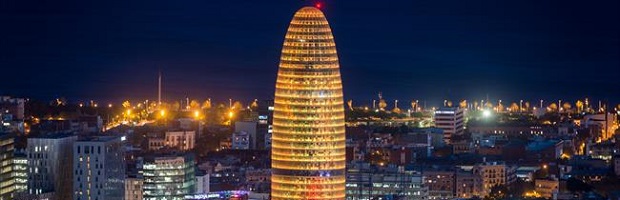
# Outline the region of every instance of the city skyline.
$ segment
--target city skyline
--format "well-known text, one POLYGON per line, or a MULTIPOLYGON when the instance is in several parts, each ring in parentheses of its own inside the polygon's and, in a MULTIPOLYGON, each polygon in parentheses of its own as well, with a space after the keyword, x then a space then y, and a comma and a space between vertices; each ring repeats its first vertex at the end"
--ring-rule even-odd
MULTIPOLYGON (((514 102, 520 99, 606 99, 615 104, 620 98, 613 91, 619 84, 618 35, 617 13, 604 10, 616 7, 617 2, 578 3, 570 1, 557 6, 551 2, 539 3, 538 7, 530 7, 525 3, 510 2, 493 4, 477 2, 444 4, 424 2, 395 2, 380 4, 368 2, 350 3, 322 1, 323 11, 334 17, 336 41, 342 43, 343 84, 352 86, 345 90, 345 98, 358 102, 372 100, 381 91, 387 99, 417 99, 440 103, 444 99, 483 99, 487 96, 514 102), (356 44, 363 39, 368 45, 356 44)), ((45 100, 60 97, 79 100, 120 101, 127 99, 155 99, 157 94, 157 76, 160 68, 164 75, 163 93, 168 100, 185 98, 248 99, 269 99, 274 89, 266 87, 274 83, 280 39, 272 35, 282 35, 286 25, 285 15, 306 2, 273 3, 269 2, 210 2, 196 7, 155 1, 136 12, 132 12, 140 2, 123 7, 113 1, 99 4, 61 2, 57 5, 31 5, 9 4, 6 16, 8 31, 0 33, 5 39, 0 64, 11 67, 8 72, 26 75, 5 77, 5 86, 0 90, 2 94, 37 98, 45 100), (254 17, 227 17, 226 12, 247 14, 254 17), (275 12, 259 14, 253 7, 269 9, 275 12), (105 12, 117 8, 120 16, 105 12), (38 32, 27 32, 31 29, 42 30, 38 32)))

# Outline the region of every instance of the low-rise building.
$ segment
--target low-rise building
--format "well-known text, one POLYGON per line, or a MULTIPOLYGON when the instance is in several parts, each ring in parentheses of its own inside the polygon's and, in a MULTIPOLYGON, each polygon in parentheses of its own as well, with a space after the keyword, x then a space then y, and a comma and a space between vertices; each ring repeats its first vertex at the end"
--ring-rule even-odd
POLYGON ((474 165, 473 170, 474 174, 478 174, 480 177, 482 188, 481 186, 481 191, 480 196, 483 197, 490 194, 492 187, 500 185, 505 185, 507 180, 506 175, 506 165, 501 162, 483 162, 485 163, 474 165))
POLYGON ((409 171, 400 170, 396 168, 373 169, 367 165, 363 166, 356 166, 347 170, 346 179, 346 200, 358 200, 373 199, 376 197, 383 197, 391 199, 424 200, 428 195, 428 188, 424 186, 424 178, 420 173, 409 171))
POLYGON ((536 179, 535 182, 535 190, 541 197, 549 199, 553 198, 558 192, 559 190, 559 180, 556 178, 551 177, 553 178, 543 179, 536 179))
POLYGON ((423 183, 428 187, 429 193, 429 198, 427 199, 435 200, 454 199, 455 183, 455 170, 451 167, 431 167, 433 168, 423 169, 422 172, 425 182, 423 183))
POLYGON ((196 131, 190 131, 184 130, 182 131, 170 131, 165 133, 165 145, 168 147, 176 148, 181 150, 185 150, 186 151, 194 149, 195 145, 196 131))
POLYGON ((479 174, 475 174, 472 169, 457 169, 456 175, 455 196, 457 198, 469 198, 478 197, 482 196, 482 182, 481 178, 479 174))

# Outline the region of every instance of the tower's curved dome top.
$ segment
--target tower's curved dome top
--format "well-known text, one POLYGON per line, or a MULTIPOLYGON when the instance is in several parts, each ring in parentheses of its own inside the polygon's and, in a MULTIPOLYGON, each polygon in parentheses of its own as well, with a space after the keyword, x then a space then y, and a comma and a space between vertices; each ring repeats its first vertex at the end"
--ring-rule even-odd
POLYGON ((316 17, 325 18, 325 17, 322 11, 319 9, 315 7, 309 6, 305 6, 307 7, 303 7, 296 12, 294 16, 295 17, 316 17))

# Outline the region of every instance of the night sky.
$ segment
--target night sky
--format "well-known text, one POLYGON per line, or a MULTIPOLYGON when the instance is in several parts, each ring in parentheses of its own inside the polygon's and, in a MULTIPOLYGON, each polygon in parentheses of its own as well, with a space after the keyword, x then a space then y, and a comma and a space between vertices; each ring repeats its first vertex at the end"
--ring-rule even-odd
MULTIPOLYGON (((489 1, 469 0, 405 0, 401 1, 323 0, 322 7, 333 29, 339 54, 346 99, 353 99, 356 104, 368 104, 380 90, 385 98, 402 100, 419 99, 438 104, 445 98, 501 98, 505 101, 548 99, 574 100, 585 97, 620 102, 620 2, 615 0, 578 1, 556 0, 541 1, 527 0, 489 1)), ((0 3, 0 66, 3 72, 0 81, 0 94, 46 99, 65 97, 72 101, 93 99, 103 101, 156 98, 157 73, 160 68, 164 75, 164 100, 176 100, 187 96, 197 99, 214 98, 222 100, 231 97, 244 100, 272 98, 282 42, 289 22, 297 9, 310 3, 298 0, 259 1, 241 0, 176 0, 44 1, 24 0, 5 0, 0 3)))

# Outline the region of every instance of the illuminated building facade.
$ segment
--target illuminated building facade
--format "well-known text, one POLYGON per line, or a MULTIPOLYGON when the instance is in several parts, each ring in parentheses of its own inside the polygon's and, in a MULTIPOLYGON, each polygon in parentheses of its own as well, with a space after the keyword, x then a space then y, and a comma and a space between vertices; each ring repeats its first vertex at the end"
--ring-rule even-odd
POLYGON ((28 159, 24 151, 16 151, 13 161, 14 166, 13 167, 13 172, 15 180, 15 193, 24 193, 27 191, 28 187, 27 183, 28 179, 28 159))
POLYGON ((113 199, 124 199, 125 186, 124 182, 125 176, 124 152, 122 142, 122 137, 110 136, 100 136, 96 137, 80 140, 75 143, 73 149, 73 170, 74 174, 73 189, 73 199, 77 200, 96 199, 100 200, 113 199))
POLYGON ((428 187, 424 186, 424 179, 422 174, 411 171, 401 171, 397 169, 392 169, 350 168, 347 172, 347 180, 346 184, 347 200, 359 200, 382 199, 396 199, 419 200, 424 200, 429 196, 428 191, 428 187))
POLYGON ((184 153, 180 154, 173 153, 169 154, 161 154, 144 157, 142 163, 138 164, 142 170, 143 184, 143 200, 183 200, 185 195, 189 195, 195 193, 195 164, 194 155, 191 153, 184 153))
POLYGON ((271 198, 275 200, 282 199, 345 199, 345 137, 344 106, 342 88, 337 53, 330 27, 324 15, 319 9, 312 7, 304 7, 296 12, 290 24, 284 41, 277 79, 274 103, 272 146, 272 157, 271 198))
POLYGON ((0 200, 4 200, 13 199, 13 194, 15 189, 14 164, 13 158, 14 150, 14 139, 12 135, 7 133, 0 133, 0 195, 0 200))
POLYGON ((445 108, 441 108, 437 109, 434 113, 434 119, 436 127, 444 130, 444 141, 449 144, 453 141, 451 141, 452 136, 458 135, 462 135, 464 132, 464 110, 458 107, 447 107, 445 108))

